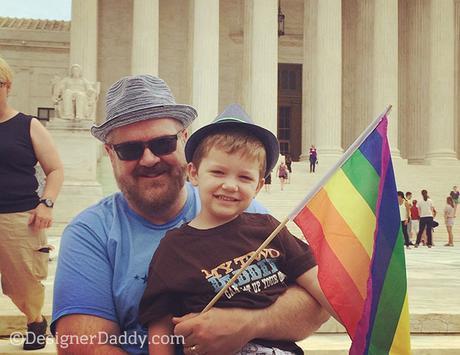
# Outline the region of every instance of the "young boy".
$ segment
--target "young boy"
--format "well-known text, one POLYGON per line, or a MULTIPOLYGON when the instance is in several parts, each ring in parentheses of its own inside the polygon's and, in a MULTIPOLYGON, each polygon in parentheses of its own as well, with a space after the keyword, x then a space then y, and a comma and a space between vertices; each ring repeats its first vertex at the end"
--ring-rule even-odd
MULTIPOLYGON (((239 105, 231 105, 208 126, 203 127, 190 136, 185 149, 188 166, 189 180, 198 187, 202 208, 196 218, 177 229, 168 232, 161 242, 150 264, 147 286, 140 304, 139 319, 142 324, 149 326, 149 337, 173 334, 172 316, 201 311, 280 223, 270 215, 252 214, 244 212, 264 184, 264 179, 274 167, 278 158, 279 146, 276 138, 270 131, 255 125, 239 105)), ((293 236, 284 228, 218 301, 215 307, 265 308, 272 304, 285 290, 288 284, 297 283, 308 291, 327 309, 332 312, 318 284, 316 263, 308 245, 293 236)), ((294 342, 256 339, 246 345, 239 353, 250 354, 304 354, 294 342)), ((174 353, 173 345, 150 344, 150 353, 157 355, 174 353)))

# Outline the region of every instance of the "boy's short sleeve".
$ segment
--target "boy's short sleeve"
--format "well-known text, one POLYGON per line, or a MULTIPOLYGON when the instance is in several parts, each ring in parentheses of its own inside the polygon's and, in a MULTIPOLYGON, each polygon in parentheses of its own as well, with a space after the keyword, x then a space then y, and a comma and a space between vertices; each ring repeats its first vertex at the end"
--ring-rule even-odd
POLYGON ((253 199, 251 203, 247 209, 246 208, 245 212, 250 213, 269 214, 269 210, 259 202, 257 200, 253 199))
POLYGON ((149 272, 147 285, 139 305, 139 323, 147 328, 151 324, 169 314, 173 314, 178 303, 178 300, 174 293, 169 290, 168 286, 151 265, 149 272))

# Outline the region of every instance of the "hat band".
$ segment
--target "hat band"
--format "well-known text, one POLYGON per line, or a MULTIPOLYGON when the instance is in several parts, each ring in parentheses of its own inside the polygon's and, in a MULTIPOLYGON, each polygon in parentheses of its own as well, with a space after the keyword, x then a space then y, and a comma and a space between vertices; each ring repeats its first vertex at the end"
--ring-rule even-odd
POLYGON ((239 118, 233 117, 225 117, 221 118, 215 121, 214 123, 229 121, 231 122, 236 121, 244 123, 248 123, 248 122, 239 118))

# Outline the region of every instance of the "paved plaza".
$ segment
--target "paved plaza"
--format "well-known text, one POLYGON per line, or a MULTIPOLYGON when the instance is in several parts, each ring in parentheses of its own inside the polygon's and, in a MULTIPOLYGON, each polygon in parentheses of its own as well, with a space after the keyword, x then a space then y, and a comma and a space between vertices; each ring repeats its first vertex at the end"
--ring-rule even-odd
MULTIPOLYGON (((443 247, 448 237, 442 219, 439 215, 440 226, 434 232, 434 247, 430 249, 423 247, 409 249, 405 251, 407 267, 409 303, 411 319, 412 346, 414 354, 460 354, 460 224, 454 227, 454 235, 455 247, 443 247)), ((460 182, 454 180, 460 177, 460 167, 445 167, 441 168, 419 167, 417 175, 411 176, 412 166, 396 165, 396 176, 401 189, 405 191, 412 189, 416 199, 421 188, 426 187, 430 193, 439 212, 444 208, 443 202, 453 184, 460 182)), ((273 182, 270 193, 262 190, 258 197, 272 212, 279 220, 287 214, 319 179, 324 172, 320 169, 317 174, 306 174, 306 163, 296 163, 290 184, 285 185, 285 191, 281 192, 279 184, 275 176, 272 177, 273 182)), ((346 354, 349 345, 349 341, 341 326, 331 319, 320 330, 318 334, 300 343, 308 354, 346 354)), ((0 295, 0 334, 6 336, 15 331, 24 329, 24 319, 7 297, 0 295)), ((46 282, 46 300, 44 315, 51 316, 52 290, 57 259, 50 260, 50 274, 46 282)), ((116 189, 107 160, 103 160, 100 179, 103 183, 104 193, 109 193, 116 189)), ((0 341, 0 354, 14 354, 21 350, 20 346, 11 346, 6 338, 0 341)), ((54 353, 53 343, 44 350, 36 353, 47 354, 54 353)), ((59 248, 59 236, 50 236, 50 242, 59 248)), ((290 228, 295 234, 299 230, 291 223, 290 228)))

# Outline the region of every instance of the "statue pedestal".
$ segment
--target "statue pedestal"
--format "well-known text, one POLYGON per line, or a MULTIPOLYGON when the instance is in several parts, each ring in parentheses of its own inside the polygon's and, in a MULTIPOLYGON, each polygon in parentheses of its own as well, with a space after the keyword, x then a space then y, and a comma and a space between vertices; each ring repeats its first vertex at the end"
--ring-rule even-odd
POLYGON ((60 234, 61 229, 81 211, 100 200, 102 196, 102 187, 97 181, 96 177, 97 157, 99 146, 98 141, 90 133, 91 121, 71 121, 55 119, 46 126, 53 138, 63 162, 64 170, 64 183, 55 205, 54 211, 55 225, 50 234, 60 234))

